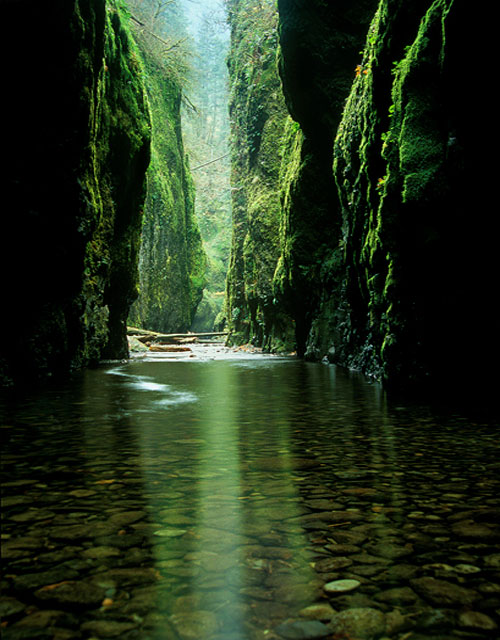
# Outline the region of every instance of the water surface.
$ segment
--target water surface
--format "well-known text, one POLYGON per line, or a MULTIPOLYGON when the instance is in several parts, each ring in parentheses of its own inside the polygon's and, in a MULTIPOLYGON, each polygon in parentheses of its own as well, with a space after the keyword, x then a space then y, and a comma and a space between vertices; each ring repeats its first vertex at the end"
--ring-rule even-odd
POLYGON ((232 640, 287 638, 480 638, 498 634, 500 607, 500 462, 497 425, 482 419, 423 406, 391 405, 379 386, 343 369, 284 358, 201 348, 181 358, 160 354, 124 363, 111 363, 24 397, 6 397, 2 405, 3 465, 2 500, 2 638, 88 638, 232 640))

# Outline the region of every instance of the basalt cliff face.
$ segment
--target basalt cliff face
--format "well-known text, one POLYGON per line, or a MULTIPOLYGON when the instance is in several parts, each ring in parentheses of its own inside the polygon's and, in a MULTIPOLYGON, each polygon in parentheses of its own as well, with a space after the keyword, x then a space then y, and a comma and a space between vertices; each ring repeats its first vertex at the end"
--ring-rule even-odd
MULTIPOLYGON (((489 238, 493 233, 490 218, 476 189, 474 120, 470 118, 471 102, 461 89, 463 74, 481 60, 479 37, 470 22, 472 18, 460 0, 392 0, 326 3, 322 1, 279 0, 279 67, 286 104, 293 120, 283 125, 280 152, 276 157, 281 166, 276 187, 280 191, 279 234, 275 251, 276 265, 270 284, 275 308, 292 320, 297 351, 312 360, 323 360, 357 369, 392 387, 437 389, 447 378, 449 385, 464 381, 463 370, 470 370, 477 379, 495 342, 491 288, 496 268, 489 238), (464 47, 463 34, 468 32, 468 46, 464 47), (471 224, 471 210, 478 221, 471 224)), ((281 345, 273 337, 274 325, 260 344, 279 349, 281 345)))
POLYGON ((231 53, 229 58, 231 139, 232 145, 233 235, 226 296, 227 316, 232 343, 252 342, 265 348, 293 348, 294 334, 291 320, 276 302, 273 287, 273 277, 280 254, 280 226, 281 216, 280 193, 281 167, 285 146, 284 134, 289 118, 281 88, 277 64, 278 36, 278 16, 272 3, 262 3, 257 0, 231 0, 228 4, 231 33, 231 53))
POLYGON ((10 87, 6 104, 9 113, 5 147, 8 151, 5 188, 7 204, 4 210, 5 230, 2 271, 7 276, 2 316, 3 336, 0 363, 2 381, 30 378, 85 365, 104 357, 127 356, 125 325, 129 307, 136 294, 137 265, 146 169, 149 161, 150 116, 143 86, 139 79, 140 62, 118 7, 100 0, 56 0, 47 5, 36 2, 8 2, 1 8, 6 24, 22 25, 22 41, 16 41, 17 64, 8 66, 6 86, 10 87))
POLYGON ((122 0, 55 0, 47 5, 28 0, 20 2, 7 2, 1 7, 4 24, 22 26, 22 38, 2 40, 5 61, 16 51, 16 63, 6 65, 6 85, 4 141, 8 163, 4 170, 4 195, 2 270, 5 278, 0 353, 0 380, 4 385, 66 372, 107 359, 128 357, 126 326, 130 308, 139 293, 139 255, 141 294, 133 319, 159 329, 188 329, 200 297, 205 266, 200 236, 193 217, 193 190, 180 134, 180 88, 160 69, 154 69, 131 32, 129 11, 122 0))
MULTIPOLYGON (((4 382, 41 376, 94 362, 102 357, 122 357, 127 355, 125 327, 129 307, 136 294, 137 265, 146 169, 149 163, 150 119, 144 88, 140 79, 140 61, 118 6, 101 0, 55 0, 47 4, 32 1, 3 3, 2 11, 4 23, 21 28, 15 42, 16 62, 6 66, 5 86, 9 88, 3 105, 7 107, 4 146, 8 160, 4 175, 7 200, 4 210, 2 269, 6 282, 3 298, 0 374, 4 382)), ((12 59, 12 49, 4 53, 3 60, 12 59)), ((12 48, 14 44, 7 37, 2 44, 12 48)))
POLYGON ((147 174, 147 195, 144 210, 141 247, 139 257, 139 295, 130 312, 129 321, 132 325, 162 332, 185 332, 190 329, 197 308, 202 298, 205 279, 206 257, 195 215, 194 205, 195 193, 183 142, 181 126, 181 108, 182 90, 178 84, 141 43, 140 37, 136 35, 146 70, 145 82, 152 113, 152 128, 151 161, 147 174))

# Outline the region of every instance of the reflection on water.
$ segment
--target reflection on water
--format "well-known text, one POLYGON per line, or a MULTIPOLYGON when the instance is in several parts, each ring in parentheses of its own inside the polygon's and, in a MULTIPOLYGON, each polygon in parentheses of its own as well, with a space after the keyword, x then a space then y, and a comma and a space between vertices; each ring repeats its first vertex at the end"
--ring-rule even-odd
POLYGON ((500 531, 498 430, 495 425, 460 415, 442 415, 425 407, 391 406, 378 386, 344 370, 285 358, 231 354, 216 357, 208 350, 195 359, 150 358, 84 372, 70 382, 24 398, 7 398, 4 403, 3 432, 2 554, 5 567, 0 604, 4 638, 118 638, 205 640, 249 640, 281 638, 474 638, 497 634, 500 609, 500 531))

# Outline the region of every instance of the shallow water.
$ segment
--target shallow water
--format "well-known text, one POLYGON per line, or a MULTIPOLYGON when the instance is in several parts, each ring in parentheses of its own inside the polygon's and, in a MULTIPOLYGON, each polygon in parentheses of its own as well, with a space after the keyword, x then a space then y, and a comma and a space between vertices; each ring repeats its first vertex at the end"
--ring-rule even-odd
POLYGON ((249 640, 283 638, 388 638, 407 639, 500 637, 500 457, 497 425, 485 420, 426 407, 390 404, 379 386, 339 368, 284 358, 200 347, 186 356, 158 354, 124 363, 111 363, 24 397, 3 399, 2 567, 2 638, 98 639, 111 637, 163 640, 249 640))

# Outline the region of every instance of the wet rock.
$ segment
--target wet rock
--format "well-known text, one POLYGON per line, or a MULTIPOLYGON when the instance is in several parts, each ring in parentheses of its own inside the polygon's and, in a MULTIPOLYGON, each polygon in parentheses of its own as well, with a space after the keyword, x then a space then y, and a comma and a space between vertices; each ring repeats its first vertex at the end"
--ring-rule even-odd
POLYGON ((405 564, 397 564, 388 567, 377 576, 377 581, 384 583, 397 583, 408 580, 415 577, 419 573, 419 568, 413 565, 405 564))
POLYGON ((169 528, 160 529, 155 531, 153 535, 160 537, 172 538, 181 537, 187 533, 187 529, 169 528))
POLYGON ((59 549, 38 555, 38 561, 44 564, 55 564, 60 563, 76 558, 82 550, 82 547, 72 546, 66 546, 63 548, 59 549))
POLYGON ((101 638, 107 638, 118 637, 125 633, 134 629, 137 625, 130 622, 124 622, 112 620, 97 620, 86 622, 80 626, 81 631, 95 635, 101 638))
POLYGON ((469 520, 467 521, 460 522, 452 526, 452 531, 453 535, 460 538, 469 539, 476 541, 495 540, 500 537, 498 531, 484 524, 480 524, 469 520))
POLYGON ((139 521, 143 519, 147 515, 145 511, 124 511, 126 512, 115 513, 109 518, 108 522, 114 527, 121 528, 130 525, 139 521))
POLYGON ((21 575, 14 578, 14 584, 17 590, 30 590, 34 589, 66 580, 72 580, 78 576, 77 572, 66 567, 61 567, 53 570, 37 573, 33 573, 21 575))
POLYGON ((158 573, 155 569, 147 567, 133 567, 131 568, 117 568, 106 571, 96 575, 91 578, 92 582, 96 584, 100 582, 105 583, 114 583, 123 587, 145 584, 157 581, 159 577, 158 573))
POLYGON ((111 557, 117 557, 121 555, 121 552, 117 549, 113 547, 106 546, 90 547, 84 551, 80 554, 85 558, 100 560, 105 559, 111 557))
POLYGON ((484 559, 484 563, 485 567, 496 569, 500 569, 500 553, 496 554, 493 554, 485 557, 484 559))
POLYGON ((84 498, 91 497, 98 494, 95 490, 85 489, 75 489, 77 490, 70 491, 68 495, 78 498, 84 498))
POLYGON ((88 581, 80 581, 76 582, 65 582, 40 589, 36 591, 34 595, 38 600, 54 603, 61 605, 70 605, 93 606, 100 605, 105 595, 105 589, 88 581))
POLYGON ((24 512, 10 516, 8 519, 12 520, 19 523, 30 522, 41 520, 45 520, 53 518, 56 514, 54 512, 44 509, 32 508, 24 512))
POLYGON ((329 625, 331 632, 340 634, 342 633, 357 640, 371 640, 377 638, 384 633, 386 624, 384 615, 381 611, 371 608, 353 608, 341 612, 334 615, 329 625))
POLYGON ((333 531, 331 534, 336 543, 343 544, 360 545, 368 538, 364 533, 352 531, 343 531, 339 530, 337 531, 333 531))
POLYGON ((415 622, 416 625, 419 629, 433 631, 443 630, 452 626, 453 622, 450 612, 437 609, 430 611, 426 611, 419 615, 415 622))
POLYGON ((4 619, 16 614, 20 613, 25 610, 27 605, 12 597, 2 597, 0 600, 0 619, 4 619))
POLYGON ((415 624, 413 620, 412 614, 405 614, 398 609, 395 609, 386 613, 385 616, 386 627, 385 632, 388 636, 392 636, 400 632, 413 628, 415 624))
POLYGON ((88 539, 113 532, 114 527, 107 525, 104 523, 94 523, 52 527, 48 531, 49 537, 56 541, 71 542, 88 539))
POLYGON ((386 603, 392 604, 413 605, 418 599, 417 594, 409 587, 397 587, 381 592, 375 596, 375 600, 386 603))
POLYGON ((342 503, 329 499, 314 499, 303 502, 304 506, 314 510, 329 510, 342 509, 343 507, 342 503))
POLYGON ((318 561, 314 563, 315 570, 321 573, 332 572, 338 571, 340 569, 348 567, 353 564, 352 560, 344 557, 334 557, 332 558, 327 558, 318 561))
POLYGON ((348 555, 358 553, 362 550, 359 546, 348 544, 342 544, 330 544, 325 546, 325 549, 334 555, 348 555))
POLYGON ((53 640, 57 637, 54 632, 53 628, 22 627, 14 625, 13 626, 2 629, 2 640, 53 640))
POLYGON ((132 533, 126 533, 122 535, 117 534, 99 537, 95 538, 95 543, 102 546, 106 546, 115 547, 120 549, 124 549, 132 547, 141 546, 144 540, 144 536, 142 534, 132 533))
POLYGON ((332 617, 336 611, 327 603, 318 603, 316 604, 310 605, 304 608, 299 611, 299 616, 304 618, 322 621, 329 621, 332 617))
POLYGON ((457 564, 453 569, 455 572, 464 575, 479 573, 482 570, 478 567, 473 565, 467 564, 457 564))
POLYGON ((331 595, 340 594, 352 591, 360 586, 361 584, 358 580, 352 579, 345 579, 341 580, 337 580, 326 583, 323 587, 326 593, 331 595))
POLYGON ((329 627, 317 620, 299 620, 297 621, 287 621, 278 626, 274 630, 278 635, 289 640, 313 640, 327 637, 331 633, 329 627))
POLYGON ((218 626, 216 616, 210 611, 199 610, 186 613, 181 613, 173 614, 170 618, 182 640, 198 640, 202 637, 208 637, 217 631, 218 626))
POLYGON ((403 546, 391 543, 386 543, 382 542, 377 544, 367 545, 367 551, 373 555, 395 560, 409 555, 413 552, 413 548, 411 545, 403 546))
POLYGON ((495 621, 486 614, 476 611, 466 611, 461 613, 458 618, 458 623, 460 628, 470 630, 490 632, 498 630, 498 626, 495 621))
POLYGON ((471 605, 479 599, 479 594, 474 590, 459 586, 450 582, 429 577, 423 577, 410 580, 410 584, 413 589, 423 597, 435 605, 440 606, 471 605))
POLYGON ((16 623, 16 628, 27 627, 34 627, 43 628, 55 626, 62 623, 74 623, 74 620, 65 612, 57 610, 42 610, 40 611, 36 611, 28 615, 16 623))

